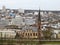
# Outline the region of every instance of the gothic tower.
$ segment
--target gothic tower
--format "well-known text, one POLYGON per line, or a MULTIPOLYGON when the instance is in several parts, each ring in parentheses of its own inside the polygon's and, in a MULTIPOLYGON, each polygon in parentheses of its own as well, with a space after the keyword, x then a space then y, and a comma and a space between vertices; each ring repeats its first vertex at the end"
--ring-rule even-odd
POLYGON ((40 10, 39 8, 38 19, 38 39, 41 40, 42 36, 41 38, 42 33, 41 28, 41 19, 40 10))

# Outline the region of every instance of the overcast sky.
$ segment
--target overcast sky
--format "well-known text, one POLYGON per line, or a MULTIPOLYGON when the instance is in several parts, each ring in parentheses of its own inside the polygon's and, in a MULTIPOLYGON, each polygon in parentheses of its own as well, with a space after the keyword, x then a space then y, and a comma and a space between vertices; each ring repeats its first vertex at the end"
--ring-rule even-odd
POLYGON ((0 0, 0 7, 1 9, 4 4, 6 7, 7 8, 13 8, 16 9, 14 8, 18 9, 16 8, 29 9, 39 9, 39 6, 41 10, 60 10, 60 0, 0 0))

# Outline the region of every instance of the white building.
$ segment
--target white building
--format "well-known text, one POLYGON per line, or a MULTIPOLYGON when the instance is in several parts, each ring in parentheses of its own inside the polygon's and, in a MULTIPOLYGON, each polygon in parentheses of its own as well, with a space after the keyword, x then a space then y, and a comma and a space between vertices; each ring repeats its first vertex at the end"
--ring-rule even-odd
POLYGON ((23 18, 23 17, 19 15, 15 15, 17 16, 13 19, 12 18, 11 25, 16 25, 20 27, 22 27, 24 25, 23 18))
POLYGON ((2 10, 3 13, 6 12, 6 7, 4 6, 3 5, 2 10))
POLYGON ((0 38, 15 38, 16 34, 14 31, 6 30, 0 30, 0 38))
POLYGON ((1 19, 0 22, 0 26, 2 27, 3 25, 3 27, 9 24, 9 21, 5 19, 1 19))
POLYGON ((52 31, 53 33, 52 37, 53 36, 56 40, 56 38, 60 38, 60 30, 59 29, 55 29, 52 31))
POLYGON ((34 15, 38 15, 38 12, 34 12, 34 15))
POLYGON ((18 9, 19 13, 24 13, 24 9, 20 9, 22 8, 18 9))
POLYGON ((30 25, 36 24, 34 23, 36 22, 32 19, 26 19, 25 22, 25 24, 30 25))

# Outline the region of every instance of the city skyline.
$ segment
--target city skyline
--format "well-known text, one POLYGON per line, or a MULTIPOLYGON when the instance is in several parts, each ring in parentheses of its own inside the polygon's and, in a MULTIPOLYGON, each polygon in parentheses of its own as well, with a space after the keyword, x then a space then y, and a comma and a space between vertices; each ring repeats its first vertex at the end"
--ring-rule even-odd
POLYGON ((60 10, 60 5, 59 7, 60 1, 60 0, 29 0, 31 1, 27 0, 0 0, 0 7, 1 9, 3 5, 7 7, 6 8, 16 9, 20 8, 25 9, 39 9, 39 6, 41 10, 60 10))

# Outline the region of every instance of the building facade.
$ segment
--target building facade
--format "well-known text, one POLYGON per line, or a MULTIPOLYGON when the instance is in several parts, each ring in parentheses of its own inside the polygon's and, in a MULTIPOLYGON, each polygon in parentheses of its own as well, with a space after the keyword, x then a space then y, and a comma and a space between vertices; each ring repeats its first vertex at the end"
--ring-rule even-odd
POLYGON ((32 39, 30 38, 34 39, 37 39, 38 37, 38 32, 36 32, 32 30, 26 30, 18 32, 20 34, 21 38, 32 39))
POLYGON ((0 29, 0 38, 15 38, 16 34, 16 32, 11 30, 4 29, 0 29))

